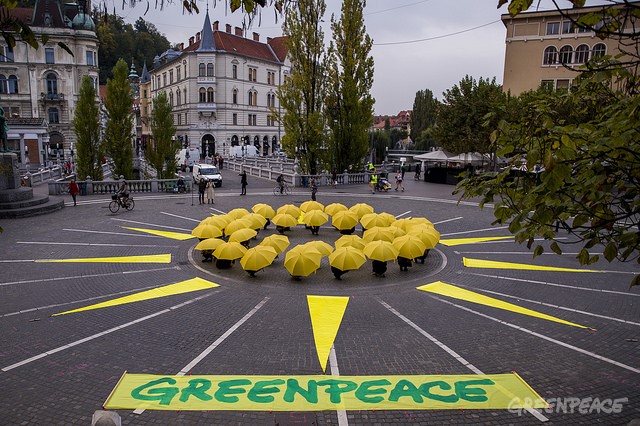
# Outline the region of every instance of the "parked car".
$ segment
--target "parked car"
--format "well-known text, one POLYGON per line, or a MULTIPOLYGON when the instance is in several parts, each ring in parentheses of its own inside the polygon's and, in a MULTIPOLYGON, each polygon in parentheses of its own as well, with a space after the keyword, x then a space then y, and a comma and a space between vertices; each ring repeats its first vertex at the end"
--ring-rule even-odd
POLYGON ((215 187, 221 187, 222 185, 223 179, 217 167, 207 164, 193 164, 193 177, 196 184, 200 182, 201 179, 213 180, 215 187))

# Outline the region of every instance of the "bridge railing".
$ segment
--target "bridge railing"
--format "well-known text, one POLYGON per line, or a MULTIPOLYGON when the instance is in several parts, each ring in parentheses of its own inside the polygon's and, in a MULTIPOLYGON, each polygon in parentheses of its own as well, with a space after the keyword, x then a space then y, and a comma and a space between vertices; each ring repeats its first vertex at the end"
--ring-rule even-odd
MULTIPOLYGON (((139 180, 127 180, 130 193, 134 194, 137 193, 174 192, 177 187, 178 178, 175 179, 161 179, 139 180)), ((113 194, 119 189, 119 181, 95 181, 89 179, 76 182, 80 188, 80 195, 113 194)), ((68 192, 69 188, 69 184, 68 180, 48 181, 49 189, 49 195, 60 195, 68 192)), ((184 179, 185 188, 187 192, 191 191, 191 179, 184 179)))

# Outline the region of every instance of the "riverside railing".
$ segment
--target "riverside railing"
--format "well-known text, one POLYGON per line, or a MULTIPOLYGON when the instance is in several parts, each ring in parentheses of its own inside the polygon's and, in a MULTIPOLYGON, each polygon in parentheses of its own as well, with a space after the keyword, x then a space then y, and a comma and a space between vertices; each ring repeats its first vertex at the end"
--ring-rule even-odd
MULTIPOLYGON (((130 193, 177 192, 177 186, 178 178, 174 179, 161 179, 139 180, 127 180, 130 193)), ((115 193, 119 188, 119 181, 95 181, 88 179, 83 181, 77 181, 80 191, 80 195, 88 195, 111 194, 115 193)), ((49 191, 49 195, 60 195, 68 192, 70 183, 66 180, 48 181, 49 191)), ((191 181, 188 177, 184 179, 186 193, 191 191, 191 181)))

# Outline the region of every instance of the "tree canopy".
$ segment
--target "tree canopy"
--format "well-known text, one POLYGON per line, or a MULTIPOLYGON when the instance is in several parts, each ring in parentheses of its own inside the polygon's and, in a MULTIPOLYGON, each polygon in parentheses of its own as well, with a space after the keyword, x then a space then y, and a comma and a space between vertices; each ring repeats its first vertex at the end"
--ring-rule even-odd
POLYGON ((76 149, 77 155, 76 159, 77 169, 77 174, 83 179, 88 176, 95 180, 102 180, 103 177, 102 162, 103 155, 102 144, 100 137, 101 128, 99 107, 96 101, 97 96, 93 81, 90 77, 85 75, 83 78, 79 93, 78 102, 75 111, 73 122, 73 129, 76 136, 76 149))
POLYGON ((148 144, 144 152, 145 157, 151 166, 156 170, 159 179, 173 178, 177 169, 176 154, 182 145, 179 140, 174 139, 176 129, 174 128, 172 109, 166 94, 163 92, 154 98, 153 103, 151 127, 153 138, 148 144))

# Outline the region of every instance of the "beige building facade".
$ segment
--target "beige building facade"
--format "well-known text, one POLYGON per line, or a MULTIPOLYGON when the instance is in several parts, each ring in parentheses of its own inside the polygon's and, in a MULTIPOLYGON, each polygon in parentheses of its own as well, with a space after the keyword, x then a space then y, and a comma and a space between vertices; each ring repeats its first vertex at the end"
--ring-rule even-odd
POLYGON ((597 37, 595 32, 575 26, 572 21, 584 14, 603 9, 596 7, 585 7, 562 10, 568 16, 564 16, 558 11, 526 12, 513 17, 507 14, 501 17, 506 29, 506 41, 503 89, 514 95, 543 86, 552 89, 568 89, 579 73, 574 69, 583 65, 590 59, 597 56, 610 55, 614 56, 620 53, 620 44, 616 38, 601 39, 597 37))

